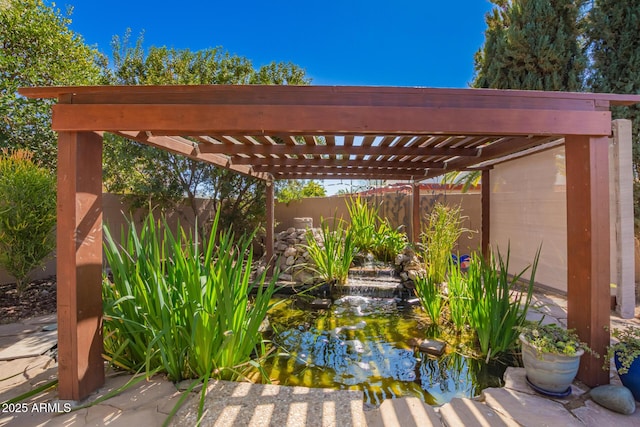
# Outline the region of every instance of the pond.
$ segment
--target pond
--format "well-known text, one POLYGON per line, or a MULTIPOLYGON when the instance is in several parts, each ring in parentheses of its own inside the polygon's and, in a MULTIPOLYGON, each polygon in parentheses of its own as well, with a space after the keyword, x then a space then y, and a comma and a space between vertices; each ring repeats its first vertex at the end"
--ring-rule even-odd
POLYGON ((484 388, 502 386, 502 376, 507 365, 497 362, 486 364, 482 361, 463 355, 474 353, 470 336, 449 336, 431 325, 420 307, 403 305, 396 299, 386 299, 357 296, 343 296, 335 301, 328 310, 311 310, 292 297, 283 301, 268 314, 274 332, 271 339, 278 344, 280 352, 264 366, 266 373, 274 383, 283 385, 363 390, 366 406, 378 407, 384 399, 415 395, 429 405, 441 405, 456 397, 470 397, 478 395, 484 388), (415 350, 416 340, 425 338, 437 338, 448 343, 445 353, 438 358, 415 350))

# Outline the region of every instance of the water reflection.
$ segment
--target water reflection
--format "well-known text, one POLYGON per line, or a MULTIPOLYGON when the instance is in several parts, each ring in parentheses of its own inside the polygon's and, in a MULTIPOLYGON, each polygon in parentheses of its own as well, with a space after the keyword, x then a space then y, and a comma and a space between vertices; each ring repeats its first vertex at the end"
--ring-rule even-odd
POLYGON ((403 396, 417 396, 428 404, 437 405, 445 403, 453 397, 467 397, 476 395, 486 386, 499 385, 502 372, 498 372, 498 377, 484 376, 484 382, 479 383, 477 373, 483 369, 482 364, 455 353, 450 353, 437 358, 417 352, 410 343, 412 338, 422 338, 434 335, 434 330, 429 328, 425 317, 419 308, 398 309, 394 300, 347 296, 335 301, 331 309, 315 313, 298 309, 288 302, 269 315, 276 334, 271 339, 290 354, 275 358, 267 368, 271 379, 281 384, 363 390, 366 404, 378 406, 384 399, 403 396))

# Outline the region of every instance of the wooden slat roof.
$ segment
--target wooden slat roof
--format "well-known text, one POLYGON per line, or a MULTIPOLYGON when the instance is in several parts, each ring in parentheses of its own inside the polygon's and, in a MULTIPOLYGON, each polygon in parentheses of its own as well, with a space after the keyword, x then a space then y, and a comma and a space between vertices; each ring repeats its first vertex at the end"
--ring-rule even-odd
POLYGON ((610 105, 628 105, 640 102, 640 95, 629 95, 501 90, 370 87, 218 85, 214 86, 101 86, 21 88, 19 93, 32 98, 55 98, 59 101, 53 108, 53 129, 57 131, 92 131, 109 132, 262 179, 381 179, 419 180, 437 176, 452 170, 469 170, 489 160, 500 158, 570 135, 608 136, 611 132, 610 105))

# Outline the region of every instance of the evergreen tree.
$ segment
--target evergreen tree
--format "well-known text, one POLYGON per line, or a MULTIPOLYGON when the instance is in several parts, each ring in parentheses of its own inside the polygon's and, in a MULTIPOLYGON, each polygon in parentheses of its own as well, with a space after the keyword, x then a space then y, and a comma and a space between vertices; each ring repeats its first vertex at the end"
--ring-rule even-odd
POLYGON ((486 16, 487 27, 485 44, 476 55, 476 75, 472 86, 490 88, 564 91, 578 91, 582 89, 586 60, 579 43, 579 14, 584 0, 491 0, 497 6, 486 16))
MULTIPOLYGON (((596 0, 588 16, 588 28, 587 33, 593 69, 589 79, 591 90, 601 92, 640 94, 640 0, 596 0)), ((634 191, 634 201, 636 230, 640 224, 640 109, 638 105, 627 107, 612 107, 613 118, 627 118, 633 120, 633 145, 634 191)))

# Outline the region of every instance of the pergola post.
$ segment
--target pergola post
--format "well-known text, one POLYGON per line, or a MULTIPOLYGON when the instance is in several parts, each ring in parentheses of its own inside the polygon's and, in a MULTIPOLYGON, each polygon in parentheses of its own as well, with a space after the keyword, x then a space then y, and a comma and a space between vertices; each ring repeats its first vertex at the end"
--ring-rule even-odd
POLYGON ((418 243, 420 239, 420 183, 416 182, 412 184, 412 201, 411 205, 412 209, 411 214, 411 225, 412 223, 411 232, 412 230, 411 240, 414 244, 418 243))
POLYGON ((275 221, 274 202, 274 185, 273 181, 267 181, 266 184, 266 241, 265 243, 266 259, 269 266, 273 266, 274 258, 273 260, 274 252, 274 225, 275 221))
MULTIPOLYGON (((609 343, 610 293, 609 188, 608 137, 568 136, 565 139, 566 161, 567 202, 568 296, 568 327, 576 329, 579 335, 594 351, 602 356, 606 354, 606 348, 609 343)), ((591 387, 609 383, 609 372, 602 369, 603 359, 598 359, 586 353, 581 360, 578 378, 591 387)))
POLYGON ((482 238, 481 245, 481 250, 484 258, 488 260, 490 256, 490 204, 491 200, 490 197, 491 193, 490 178, 490 170, 487 169, 482 170, 481 183, 481 222, 482 220, 481 229, 482 238))
POLYGON ((58 141, 57 224, 57 305, 58 327, 58 398, 65 400, 81 400, 104 383, 102 318, 102 136, 93 132, 60 132, 58 141))

